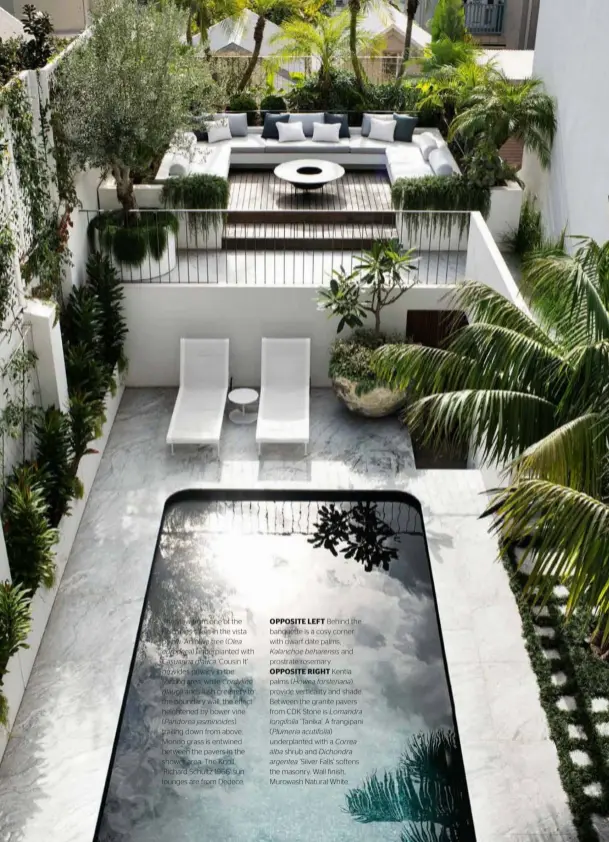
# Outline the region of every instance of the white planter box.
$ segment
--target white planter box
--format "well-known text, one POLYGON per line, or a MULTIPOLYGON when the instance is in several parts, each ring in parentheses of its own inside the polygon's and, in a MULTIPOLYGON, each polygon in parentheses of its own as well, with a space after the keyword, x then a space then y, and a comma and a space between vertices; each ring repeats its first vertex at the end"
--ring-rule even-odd
POLYGON ((62 519, 59 525, 60 540, 56 547, 56 583, 52 589, 39 588, 32 601, 32 626, 27 642, 30 648, 22 650, 9 660, 7 673, 4 679, 3 691, 9 706, 9 730, 0 730, 0 761, 3 755, 24 694, 60 584, 71 552, 92 486, 106 446, 124 390, 124 383, 120 383, 115 396, 109 393, 106 398, 106 420, 102 436, 90 445, 98 452, 83 457, 78 470, 78 476, 84 487, 83 499, 73 501, 70 515, 62 519))
POLYGON ((518 229, 524 192, 517 182, 510 182, 504 186, 495 187, 491 189, 491 209, 486 223, 495 241, 500 246, 518 229))
MULTIPOLYGON (((177 249, 200 250, 212 250, 221 249, 224 224, 222 223, 215 228, 211 228, 207 234, 198 232, 196 238, 188 229, 187 219, 181 217, 177 245, 177 249)), ((162 184, 150 184, 146 185, 135 185, 134 190, 137 206, 143 210, 148 210, 152 209, 165 210, 161 200, 162 184)), ((101 183, 98 189, 99 206, 101 210, 118 210, 121 206, 117 198, 115 180, 111 176, 101 183)), ((135 280, 135 275, 132 279, 129 273, 130 267, 126 267, 122 270, 126 280, 135 280)))

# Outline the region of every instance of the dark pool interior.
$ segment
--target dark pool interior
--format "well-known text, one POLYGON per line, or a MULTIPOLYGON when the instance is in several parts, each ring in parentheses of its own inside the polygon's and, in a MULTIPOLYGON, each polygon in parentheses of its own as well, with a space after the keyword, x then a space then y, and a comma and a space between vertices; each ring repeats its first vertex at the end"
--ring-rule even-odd
POLYGON ((159 534, 94 842, 399 842, 476 842, 446 666, 421 510, 416 498, 395 492, 195 491, 182 491, 167 502, 159 534))

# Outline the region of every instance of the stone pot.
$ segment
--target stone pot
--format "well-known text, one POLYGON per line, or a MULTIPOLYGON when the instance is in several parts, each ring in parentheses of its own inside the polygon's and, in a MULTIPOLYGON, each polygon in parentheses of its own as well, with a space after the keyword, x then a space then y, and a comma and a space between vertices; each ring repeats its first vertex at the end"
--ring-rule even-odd
POLYGON ((392 390, 386 387, 378 387, 360 395, 356 393, 357 383, 343 377, 337 377, 332 380, 332 385, 337 396, 350 411, 366 417, 384 417, 394 414, 405 405, 408 397, 407 392, 398 390, 392 390))

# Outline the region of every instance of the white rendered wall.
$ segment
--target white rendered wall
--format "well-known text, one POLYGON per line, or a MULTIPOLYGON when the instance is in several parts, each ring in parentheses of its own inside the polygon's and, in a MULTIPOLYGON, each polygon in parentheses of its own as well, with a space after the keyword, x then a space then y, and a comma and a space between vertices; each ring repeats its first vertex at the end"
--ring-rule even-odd
POLYGON ((607 89, 609 66, 607 35, 609 31, 609 3, 604 0, 579 0, 575 7, 571 0, 541 0, 534 63, 534 75, 542 79, 548 92, 558 99, 558 132, 553 150, 551 171, 542 172, 536 158, 525 152, 522 175, 529 191, 538 197, 547 232, 555 237, 566 226, 570 234, 589 235, 601 242, 609 240, 609 156, 608 152, 609 114, 607 89))

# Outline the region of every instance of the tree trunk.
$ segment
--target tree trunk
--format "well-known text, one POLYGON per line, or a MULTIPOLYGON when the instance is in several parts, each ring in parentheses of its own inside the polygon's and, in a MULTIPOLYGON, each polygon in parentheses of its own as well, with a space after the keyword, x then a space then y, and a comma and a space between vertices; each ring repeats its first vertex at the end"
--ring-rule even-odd
POLYGON ((407 0, 406 7, 407 24, 402 61, 398 69, 397 78, 399 79, 403 76, 405 65, 410 59, 413 26, 416 13, 418 9, 419 0, 407 0))
POLYGON ((193 40, 192 32, 193 12, 193 8, 192 4, 193 3, 189 4, 187 24, 186 33, 186 40, 188 45, 192 46, 193 40))
POLYGON ((126 224, 128 224, 129 219, 135 215, 130 212, 136 209, 136 205, 133 182, 129 168, 125 167, 113 166, 112 172, 116 182, 116 186, 117 196, 123 208, 126 224))
POLYGON ((375 331, 376 335, 380 335, 381 331, 380 329, 381 323, 381 311, 380 306, 374 311, 375 323, 375 331))
POLYGON ((266 20, 261 14, 258 18, 254 31, 254 51, 250 60, 247 65, 245 72, 237 88, 237 93, 242 93, 249 83, 256 67, 260 54, 266 20))
POLYGON ((349 44, 350 56, 354 74, 356 78, 356 82, 360 92, 364 92, 364 82, 362 69, 357 52, 357 29, 358 19, 361 9, 361 5, 360 0, 350 0, 349 4, 350 16, 349 39, 349 44))

